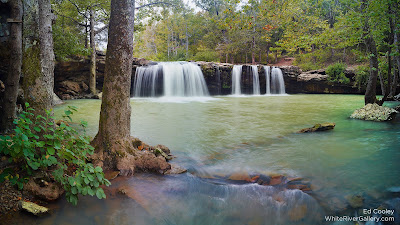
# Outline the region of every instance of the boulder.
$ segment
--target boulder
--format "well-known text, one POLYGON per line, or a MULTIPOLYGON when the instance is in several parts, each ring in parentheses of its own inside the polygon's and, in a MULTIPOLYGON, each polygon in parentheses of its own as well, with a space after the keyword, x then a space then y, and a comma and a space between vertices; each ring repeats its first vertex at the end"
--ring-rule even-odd
POLYGON ((53 104, 55 105, 59 105, 64 103, 53 91, 53 104))
POLYGON ((395 115, 399 112, 394 109, 387 107, 379 106, 379 105, 375 103, 373 104, 368 104, 361 108, 354 111, 350 118, 363 120, 374 121, 380 121, 378 122, 385 121, 389 121, 395 118, 395 115))
POLYGON ((327 123, 315 124, 313 127, 309 128, 305 128, 299 131, 298 133, 305 133, 312 132, 325 131, 334 129, 335 125, 335 123, 329 122, 325 122, 327 123))
POLYGON ((81 92, 81 88, 79 83, 74 81, 66 80, 63 81, 59 83, 60 87, 58 88, 64 92, 64 93, 68 93, 71 94, 76 95, 81 92))
POLYGON ((171 164, 171 169, 170 169, 163 174, 180 174, 188 172, 186 171, 188 170, 184 168, 179 166, 180 165, 175 164, 171 164))
POLYGON ((32 202, 30 202, 20 201, 19 203, 21 208, 27 212, 31 213, 36 216, 39 216, 44 214, 48 212, 49 210, 48 208, 41 206, 32 202))

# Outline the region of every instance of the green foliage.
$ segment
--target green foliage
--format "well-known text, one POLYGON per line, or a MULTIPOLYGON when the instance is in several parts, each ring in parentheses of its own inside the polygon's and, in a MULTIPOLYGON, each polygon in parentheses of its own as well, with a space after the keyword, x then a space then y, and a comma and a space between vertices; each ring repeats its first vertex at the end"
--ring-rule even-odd
POLYGON ((364 87, 366 87, 368 80, 370 72, 370 69, 368 65, 361 65, 356 68, 356 74, 355 83, 354 85, 360 90, 364 87))
POLYGON ((56 24, 53 27, 54 50, 55 55, 57 60, 65 61, 69 56, 78 55, 84 56, 88 56, 90 53, 89 49, 86 49, 84 45, 80 41, 77 35, 65 29, 56 24))
POLYGON ((198 61, 216 62, 220 61, 219 60, 219 56, 217 52, 210 50, 204 50, 206 51, 201 51, 197 52, 195 56, 194 55, 193 60, 198 61))
POLYGON ((350 83, 350 79, 345 76, 344 72, 346 68, 346 65, 342 63, 336 63, 327 67, 326 72, 326 73, 328 76, 328 81, 332 82, 336 82, 346 84, 350 83))
MULTIPOLYGON (((79 135, 75 129, 62 121, 59 126, 55 126, 54 119, 51 115, 51 111, 47 111, 45 116, 39 115, 35 116, 32 109, 26 102, 26 111, 23 111, 14 122, 16 125, 15 134, 7 136, 0 136, 0 154, 10 156, 9 161, 19 165, 18 169, 6 169, 0 175, 0 183, 6 179, 21 189, 23 188, 23 184, 33 175, 35 171, 52 171, 52 175, 55 181, 62 184, 66 192, 67 200, 76 206, 78 199, 78 194, 96 196, 101 199, 106 197, 103 190, 98 186, 111 184, 105 177, 100 167, 94 168, 92 164, 86 162, 88 155, 93 154, 94 149, 89 143, 89 137, 83 135, 79 135)), ((64 118, 68 118, 72 123, 71 115, 76 111, 76 107, 70 107, 65 112, 64 118)), ((83 121, 80 125, 85 129, 86 125, 83 121)))

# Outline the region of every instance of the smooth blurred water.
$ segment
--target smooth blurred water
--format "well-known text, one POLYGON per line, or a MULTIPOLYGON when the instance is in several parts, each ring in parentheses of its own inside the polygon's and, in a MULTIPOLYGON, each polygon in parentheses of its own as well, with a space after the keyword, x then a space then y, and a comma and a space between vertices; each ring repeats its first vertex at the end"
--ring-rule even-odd
MULTIPOLYGON (((287 95, 278 96, 218 97, 194 101, 178 99, 132 99, 132 135, 151 145, 162 144, 168 146, 177 158, 172 161, 189 169, 189 174, 173 176, 140 175, 132 178, 120 178, 113 185, 114 190, 124 184, 129 189, 135 190, 147 203, 139 203, 145 210, 137 206, 137 202, 124 205, 109 206, 114 200, 103 201, 104 207, 99 213, 109 210, 106 219, 100 220, 107 224, 118 216, 109 215, 111 210, 115 214, 121 213, 130 218, 123 222, 113 222, 116 224, 186 224, 323 224, 322 217, 327 210, 321 207, 321 203, 336 204, 337 200, 353 194, 368 196, 377 204, 381 201, 387 188, 400 186, 400 126, 399 122, 380 123, 349 119, 349 115, 356 109, 363 106, 363 96, 353 95, 287 95), (195 174, 229 174, 236 171, 246 171, 250 173, 278 174, 309 179, 314 189, 313 197, 298 190, 282 190, 271 187, 253 184, 239 185, 211 183, 206 179, 199 178, 195 174), (317 133, 297 134, 298 130, 324 122, 336 122, 335 130, 317 133), (136 220, 129 210, 135 210, 136 214, 142 210, 146 216, 138 216, 136 220), (298 220, 296 213, 307 215, 298 220)), ((101 100, 72 100, 54 110, 58 117, 68 105, 78 106, 78 112, 73 116, 74 120, 84 119, 89 122, 88 134, 94 136, 97 131, 101 100)), ((69 215, 61 211, 56 216, 61 220, 69 215)), ((80 206, 73 211, 84 217, 88 216, 79 210, 80 206)), ((79 221, 73 224, 88 224, 79 221)))

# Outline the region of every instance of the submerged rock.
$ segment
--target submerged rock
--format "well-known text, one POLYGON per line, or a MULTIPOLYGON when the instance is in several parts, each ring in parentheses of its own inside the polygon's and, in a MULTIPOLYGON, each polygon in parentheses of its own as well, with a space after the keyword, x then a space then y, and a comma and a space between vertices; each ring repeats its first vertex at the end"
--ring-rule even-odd
POLYGON ((26 211, 33 214, 33 215, 38 216, 42 215, 43 214, 48 212, 49 210, 48 208, 41 206, 32 202, 30 202, 20 201, 19 203, 21 208, 26 211))
POLYGON ((299 131, 298 133, 306 133, 310 132, 325 131, 334 129, 335 125, 335 123, 329 122, 325 122, 327 123, 315 124, 313 127, 309 128, 305 128, 299 131))
POLYGON ((398 112, 394 109, 388 107, 378 106, 380 105, 373 103, 375 104, 368 104, 366 105, 362 108, 355 110, 351 116, 349 117, 351 118, 363 120, 374 121, 389 121, 393 119, 398 112))
POLYGON ((351 207, 354 208, 360 208, 362 207, 364 202, 364 198, 360 195, 356 195, 352 196, 346 196, 346 199, 351 207))

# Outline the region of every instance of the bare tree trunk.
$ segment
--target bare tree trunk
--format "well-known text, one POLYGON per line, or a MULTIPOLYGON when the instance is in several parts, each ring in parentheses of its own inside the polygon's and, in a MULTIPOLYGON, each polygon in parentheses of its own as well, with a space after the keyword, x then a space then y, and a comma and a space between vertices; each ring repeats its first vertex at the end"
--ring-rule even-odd
MULTIPOLYGON (((377 99, 376 98, 376 85, 379 67, 378 65, 377 50, 375 41, 370 31, 369 23, 368 21, 368 17, 365 15, 366 16, 363 29, 366 34, 364 38, 365 43, 368 49, 369 54, 370 70, 370 75, 369 77, 364 100, 365 100, 365 104, 376 103, 377 99)), ((363 0, 361 8, 362 7, 363 14, 367 14, 367 12, 364 12, 366 10, 367 6, 367 0, 363 0)))
POLYGON ((189 54, 188 49, 189 49, 188 45, 189 47, 188 34, 187 23, 185 28, 186 36, 186 57, 188 60, 189 54))
POLYGON ((11 8, 11 17, 12 21, 11 26, 11 30, 9 40, 9 47, 12 52, 10 55, 10 64, 8 69, 8 73, 5 81, 5 85, 4 100, 1 116, 0 127, 0 133, 2 132, 6 133, 13 129, 14 126, 13 121, 16 116, 16 104, 18 93, 19 81, 21 73, 22 65, 22 28, 23 6, 21 0, 10 0, 11 8))
POLYGON ((90 91, 92 94, 96 94, 96 52, 95 35, 94 22, 95 24, 94 17, 95 17, 93 8, 91 5, 90 10, 90 45, 91 51, 90 68, 89 87, 90 91))
POLYGON ((225 62, 226 63, 228 63, 228 53, 226 53, 225 62))
POLYGON ((100 153, 100 160, 105 168, 115 169, 117 167, 115 158, 118 154, 115 152, 119 149, 114 148, 119 140, 129 139, 130 135, 130 117, 131 113, 130 100, 130 91, 132 67, 134 11, 134 1, 128 0, 111 0, 111 13, 108 37, 108 49, 106 55, 106 61, 104 81, 102 101, 99 125, 99 130, 93 142, 96 147, 96 152, 100 153))

